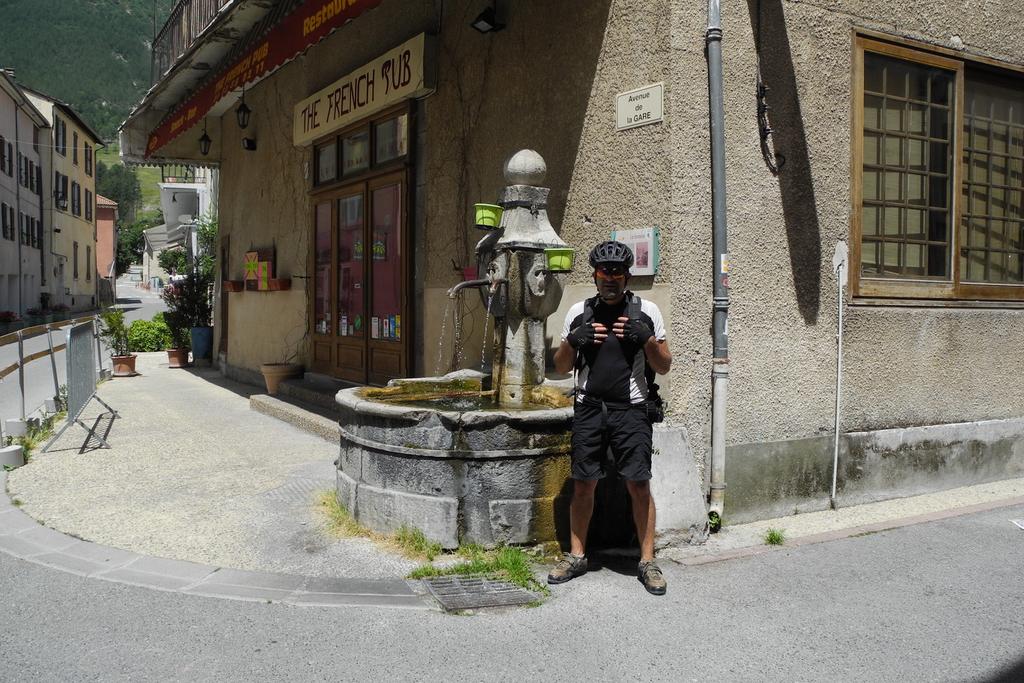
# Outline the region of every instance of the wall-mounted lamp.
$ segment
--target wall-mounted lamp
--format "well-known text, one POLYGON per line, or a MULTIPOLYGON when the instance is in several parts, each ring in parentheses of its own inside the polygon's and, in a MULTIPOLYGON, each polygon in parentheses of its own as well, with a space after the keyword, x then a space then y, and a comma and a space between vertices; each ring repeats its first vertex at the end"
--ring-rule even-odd
POLYGON ((245 95, 244 84, 243 84, 240 104, 236 110, 236 116, 238 125, 240 129, 245 129, 248 127, 251 114, 251 109, 245 104, 245 95))
POLYGON ((201 154, 205 156, 209 153, 212 142, 211 138, 207 135, 206 120, 204 117, 204 128, 202 136, 199 139, 199 146, 201 154))
POLYGON ((474 29, 481 33, 486 33, 499 31, 505 28, 506 24, 499 21, 498 18, 495 4, 491 4, 493 5, 482 12, 471 22, 470 26, 474 29))

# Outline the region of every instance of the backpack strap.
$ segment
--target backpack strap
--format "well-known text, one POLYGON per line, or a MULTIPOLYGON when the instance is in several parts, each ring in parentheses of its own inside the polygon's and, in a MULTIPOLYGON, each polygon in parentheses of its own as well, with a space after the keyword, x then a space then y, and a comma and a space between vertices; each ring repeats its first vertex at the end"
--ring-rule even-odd
POLYGON ((639 319, 642 309, 641 300, 638 296, 631 292, 627 292, 627 297, 626 316, 631 319, 635 318, 639 319))
MULTIPOLYGON (((580 321, 580 325, 591 323, 595 317, 595 309, 600 297, 596 296, 589 298, 584 301, 584 310, 580 321)), ((574 365, 574 384, 576 379, 575 374, 584 366, 584 358, 581 350, 577 350, 574 365)))

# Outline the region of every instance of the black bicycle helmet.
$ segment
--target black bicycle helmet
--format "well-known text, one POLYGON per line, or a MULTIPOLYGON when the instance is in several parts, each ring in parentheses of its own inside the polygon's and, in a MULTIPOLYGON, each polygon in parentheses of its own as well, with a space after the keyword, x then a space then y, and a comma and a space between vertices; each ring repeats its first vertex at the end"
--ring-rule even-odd
POLYGON ((615 241, 605 241, 595 246, 591 251, 589 255, 589 262, 591 266, 596 268, 600 263, 608 263, 621 264, 627 269, 631 268, 634 263, 634 256, 630 248, 625 244, 615 241))

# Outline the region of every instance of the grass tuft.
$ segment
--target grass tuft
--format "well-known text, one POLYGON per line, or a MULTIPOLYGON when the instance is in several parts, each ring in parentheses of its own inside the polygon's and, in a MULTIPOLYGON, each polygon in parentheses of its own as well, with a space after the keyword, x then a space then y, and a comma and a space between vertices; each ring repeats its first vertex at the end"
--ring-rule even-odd
POLYGON ((326 517, 328 531, 334 536, 361 537, 368 537, 372 535, 369 529, 358 523, 347 509, 339 503, 334 492, 324 491, 318 497, 317 506, 326 517))
POLYGON ((443 551, 440 544, 432 542, 426 538, 422 531, 411 527, 403 526, 393 535, 376 533, 358 522, 352 515, 338 500, 333 491, 322 491, 317 500, 317 507, 326 518, 328 532, 337 537, 358 537, 367 538, 380 544, 397 550, 404 555, 413 559, 426 559, 430 561, 443 551))
POLYGON ((785 542, 785 532, 781 529, 770 528, 765 532, 764 539, 764 543, 768 545, 783 545, 785 542))
POLYGON ((441 553, 442 549, 439 543, 429 541, 419 529, 407 527, 403 525, 399 529, 394 536, 394 541, 405 554, 415 557, 424 556, 431 562, 437 555, 441 553))

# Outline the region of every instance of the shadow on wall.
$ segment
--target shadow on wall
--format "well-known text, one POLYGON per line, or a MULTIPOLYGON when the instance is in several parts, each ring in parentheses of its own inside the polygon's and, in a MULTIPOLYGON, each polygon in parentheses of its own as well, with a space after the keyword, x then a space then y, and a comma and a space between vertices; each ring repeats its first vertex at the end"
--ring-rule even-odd
POLYGON ((770 90, 768 95, 775 147, 785 158, 785 164, 778 177, 796 298, 800 313, 808 325, 817 324, 820 304, 821 266, 821 239, 812 172, 809 161, 805 129, 784 13, 781 0, 747 0, 764 82, 770 90))

